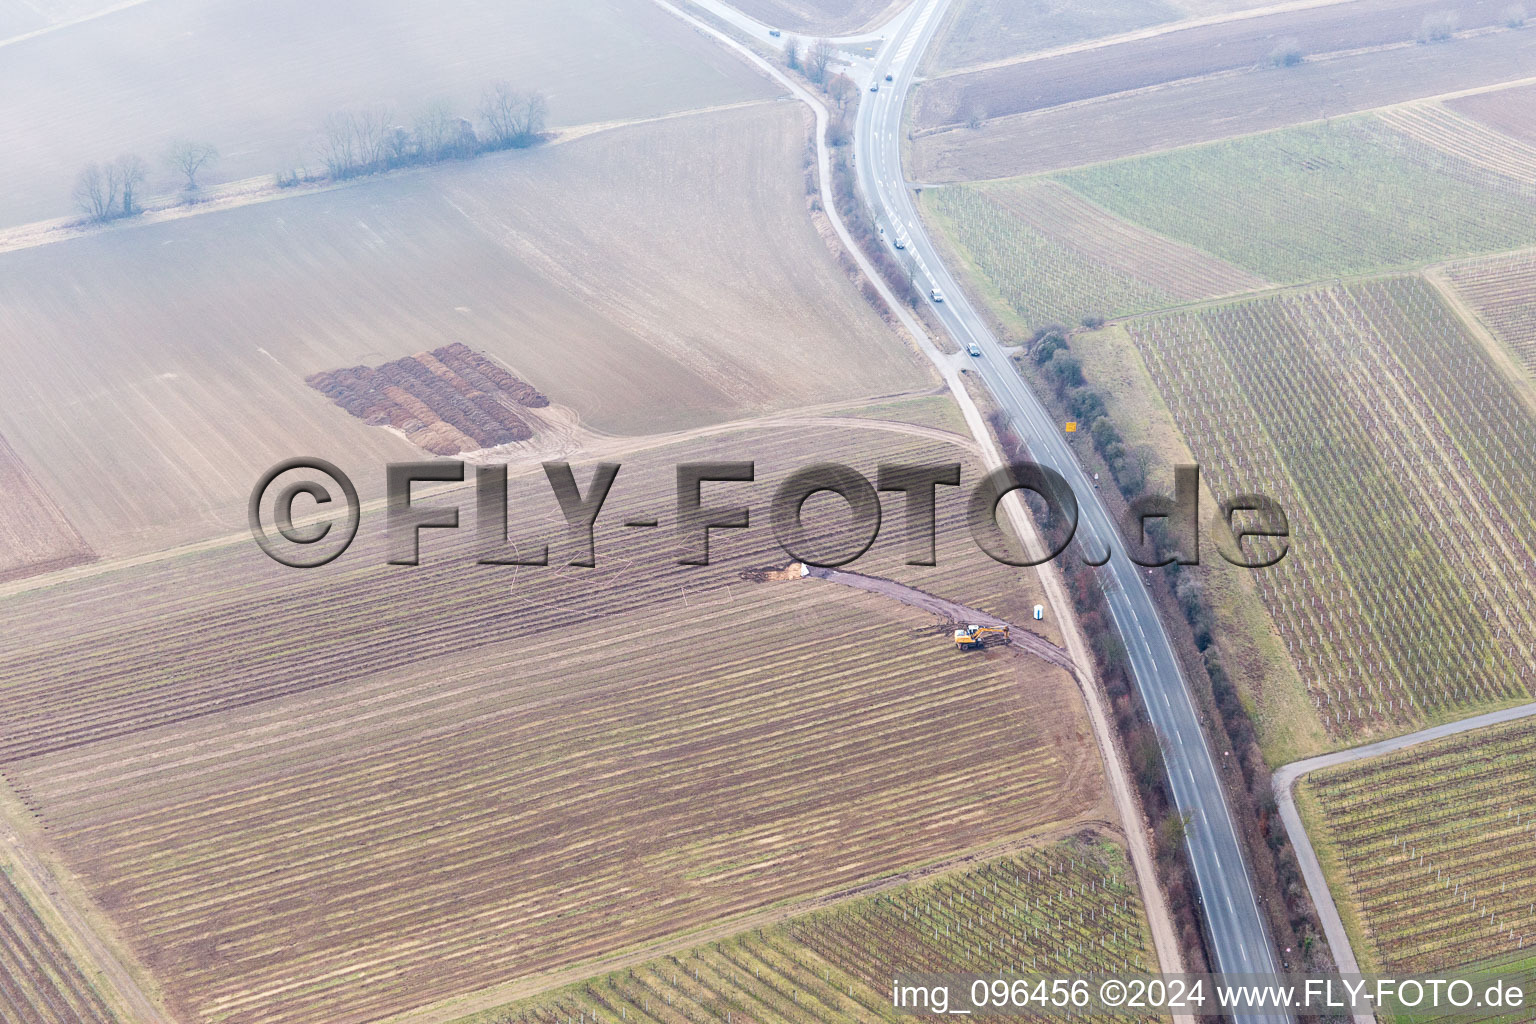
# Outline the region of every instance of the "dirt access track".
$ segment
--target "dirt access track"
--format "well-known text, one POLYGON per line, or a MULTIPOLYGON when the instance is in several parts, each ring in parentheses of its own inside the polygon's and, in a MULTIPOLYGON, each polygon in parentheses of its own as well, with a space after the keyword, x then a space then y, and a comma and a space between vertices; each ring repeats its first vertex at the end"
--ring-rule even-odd
POLYGON ((892 598, 902 603, 925 610, 953 624, 975 624, 1008 627, 1011 645, 1065 670, 1077 678, 1077 668, 1068 652, 1034 633, 988 614, 888 579, 828 568, 805 566, 805 575, 892 598))

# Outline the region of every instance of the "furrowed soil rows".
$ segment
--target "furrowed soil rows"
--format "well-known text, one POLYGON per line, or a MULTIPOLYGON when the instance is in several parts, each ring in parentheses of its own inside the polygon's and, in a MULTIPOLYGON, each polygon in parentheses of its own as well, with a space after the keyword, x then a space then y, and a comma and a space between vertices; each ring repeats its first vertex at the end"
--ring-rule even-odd
POLYGON ((1455 257, 1510 250, 1536 243, 1536 186, 1497 173, 1403 135, 1372 118, 1352 118, 1069 172, 1057 178, 1096 204, 1159 233, 1187 243, 1278 283, 1406 267, 1455 257))
POLYGON ((1310 830, 1318 845, 1343 872, 1333 882, 1338 896, 1359 908, 1366 953, 1381 970, 1405 974, 1430 973, 1491 960, 1528 957, 1536 938, 1536 759, 1536 723, 1526 720, 1467 733, 1396 754, 1315 772, 1300 783, 1314 822, 1310 830))
MULTIPOLYGON (((83 165, 113 154, 136 151, 157 166, 167 139, 182 137, 210 141, 223 156, 199 181, 204 184, 263 176, 295 168, 322 169, 315 151, 326 116, 348 109, 381 110, 390 124, 409 124, 430 102, 444 100, 456 114, 474 118, 485 86, 501 78, 551 95, 550 122, 558 126, 633 119, 777 95, 778 88, 656 5, 577 0, 555 6, 535 0, 444 0, 428 9, 404 0, 316 5, 305 0, 271 0, 259 14, 238 6, 209 7, 198 0, 160 0, 124 7, 113 15, 7 46, 0 70, 0 178, 9 184, 0 200, 0 226, 74 215, 70 184, 83 165), (134 67, 133 88, 123 88, 120 68, 134 67), (37 80, 54 83, 44 96, 31 87, 37 80)), ((156 166, 147 185, 151 193, 173 193, 182 183, 156 166)))
POLYGON ((927 189, 922 200, 955 245, 965 253, 1030 330, 1054 321, 1073 324, 1088 316, 1117 316, 1264 287, 1265 281, 1225 262, 1113 217, 1052 181, 1026 181, 927 189))
POLYGON ((1447 269, 1447 275, 1486 326, 1515 353, 1529 372, 1536 376, 1536 253, 1517 253, 1454 265, 1447 269))
POLYGON ((1536 182, 1536 147, 1489 128, 1479 122, 1456 114, 1437 102, 1402 106, 1380 112, 1377 116, 1392 127, 1451 156, 1464 158, 1491 170, 1526 183, 1536 182))
POLYGON ((1526 696, 1536 680, 1536 609, 1527 597, 1536 581, 1536 424, 1510 385, 1427 284, 1415 277, 1348 285, 1135 321, 1128 325, 1152 376, 1219 498, 1258 489, 1281 501, 1290 520, 1291 551, 1279 565, 1256 574, 1259 589, 1324 727, 1342 743, 1526 696))
MULTIPOLYGON (((550 567, 476 566, 481 553, 471 528, 473 493, 442 499, 464 505, 463 530, 424 533, 422 565, 410 568, 388 565, 382 509, 375 513, 345 557, 319 573, 287 569, 266 559, 253 544, 168 560, 3 601, 10 628, 0 640, 0 683, 11 696, 0 720, 0 762, 60 749, 396 668, 423 658, 561 630, 569 623, 624 613, 681 595, 706 607, 724 594, 740 569, 789 562, 767 525, 768 484, 808 461, 844 461, 874 478, 878 461, 967 461, 961 450, 849 424, 848 428, 730 434, 696 445, 655 450, 626 462, 598 529, 599 565, 593 571, 569 568, 563 520, 542 474, 513 481, 510 536, 524 545, 550 543, 550 567), (615 524, 630 514, 675 506, 675 462, 702 459, 757 460, 759 484, 741 486, 742 501, 755 505, 757 529, 715 535, 709 568, 678 565, 678 544, 669 525, 640 535, 615 524)), ((877 549, 854 564, 1022 623, 1039 589, 1031 575, 993 563, 977 550, 965 528, 962 496, 945 494, 940 565, 932 568, 902 567, 898 528, 883 529, 877 549)), ((896 497, 888 496, 887 523, 900 523, 896 497)))
POLYGON ((739 0, 733 5, 750 16, 769 25, 778 25, 782 30, 826 36, 853 33, 876 22, 883 22, 908 6, 911 0, 739 0))
POLYGON ((1054 48, 1088 39, 1116 34, 1182 17, 1184 12, 1163 0, 1113 0, 1091 3, 1056 0, 1023 6, 991 3, 986 0, 966 0, 952 5, 948 24, 931 48, 932 56, 927 59, 935 70, 946 70, 1054 48))
POLYGON ((116 1019, 65 951, 3 871, 0 871, 0 1019, 29 1024, 114 1024, 116 1019))
MULTIPOLYGON (((167 610, 137 625, 166 665, 191 656, 170 648, 179 629, 229 653, 234 684, 250 686, 267 670, 324 686, 156 728, 132 693, 81 701, 90 670, 56 691, 55 751, 8 764, 5 775, 49 827, 64 856, 189 1018, 274 1023, 361 1021, 607 952, 798 895, 851 887, 907 866, 1104 814, 1100 766, 1070 677, 1045 663, 1005 652, 957 656, 942 623, 890 601, 808 580, 743 581, 740 568, 768 565, 765 539, 717 533, 712 546, 721 565, 693 574, 664 568, 674 553, 668 536, 614 556, 617 573, 456 565, 456 589, 430 578, 430 563, 448 553, 425 543, 429 563, 335 590, 329 604, 302 591, 262 592, 266 608, 299 607, 310 615, 271 617, 251 635, 226 635, 218 617, 167 610), (368 593, 367 615, 391 623, 390 601, 409 608, 422 633, 381 632, 344 606, 368 593), (131 734, 84 744, 92 731, 108 736, 114 714, 140 723, 131 734), (355 647, 322 625, 335 616, 363 634, 355 647), (373 653, 404 646, 409 665, 373 653), (86 705, 109 723, 71 720, 86 705)), ((970 580, 966 601, 984 609, 1036 598, 1012 570, 995 576, 951 534, 964 513, 960 498, 941 506, 947 539, 930 574, 970 580)), ((756 439, 765 448, 857 462, 847 452, 782 433, 756 439)), ((121 622, 76 649, 121 643, 117 673, 137 676, 121 622)), ((165 720, 213 708, 219 695, 198 694, 188 676, 184 708, 167 706, 165 720)), ((942 447, 890 446, 891 460, 943 458, 942 447)), ((659 465, 640 508, 656 506, 673 483, 659 465)), ((898 576, 904 536, 876 560, 898 576)), ((730 457, 731 447, 691 447, 690 459, 730 457)), ((30 735, 49 746, 41 721, 30 735)))
POLYGON ((58 506, 47 494, 4 438, 0 436, 0 495, 5 496, 0 512, 0 581, 30 576, 91 561, 95 555, 58 506))
POLYGON ((1446 105, 1456 112, 1481 121, 1502 133, 1532 145, 1536 145, 1536 85, 1523 85, 1504 89, 1494 90, 1448 100, 1446 105))
POLYGON ((897 972, 1140 973, 1152 965, 1141 904, 1119 848, 1088 831, 1074 838, 981 865, 957 874, 864 898, 583 982, 554 993, 463 1019, 455 1024, 555 1024, 587 1018, 661 1024, 684 1020, 726 1020, 747 1024, 871 1022, 914 1019, 891 1005, 890 985, 897 972))
MULTIPOLYGON (((1445 6, 1437 0, 1357 0, 1347 4, 1332 4, 1253 18, 1191 27, 1154 36, 972 72, 941 76, 924 85, 914 101, 914 122, 919 131, 963 122, 967 110, 978 109, 996 118, 1189 79, 1265 66, 1279 40, 1292 39, 1303 54, 1329 53, 1413 41, 1427 15, 1439 13, 1445 6)), ((1459 24, 1463 29, 1500 24, 1509 5, 1498 0, 1473 0, 1458 6, 1459 24)))
MULTIPOLYGON (((1350 51, 1307 60, 1295 67, 1260 66, 1016 114, 989 117, 974 131, 966 123, 917 130, 913 144, 912 178, 929 182, 1002 178, 1055 171, 1287 127, 1529 77, 1536 58, 1536 33, 1521 31, 1474 35, 1447 46, 1407 46, 1381 50, 1350 51)), ((1519 134, 1503 124, 1490 122, 1498 130, 1519 134)), ((1523 140, 1536 145, 1536 136, 1527 131, 1523 140)), ((1459 100, 1447 104, 1465 114, 1459 100)))
MULTIPOLYGON (((419 448, 347 414, 303 382, 311 374, 362 364, 373 366, 460 342, 538 388, 559 409, 552 426, 629 436, 688 429, 778 411, 932 388, 933 374, 864 301, 807 216, 802 182, 807 122, 794 104, 767 104, 612 129, 565 143, 371 180, 339 189, 0 254, 0 431, 102 559, 130 556, 243 532, 249 491, 268 466, 302 453, 325 458, 352 474, 365 500, 382 496, 383 464, 421 457, 419 448)), ((526 441, 536 460, 570 450, 559 429, 526 441)))

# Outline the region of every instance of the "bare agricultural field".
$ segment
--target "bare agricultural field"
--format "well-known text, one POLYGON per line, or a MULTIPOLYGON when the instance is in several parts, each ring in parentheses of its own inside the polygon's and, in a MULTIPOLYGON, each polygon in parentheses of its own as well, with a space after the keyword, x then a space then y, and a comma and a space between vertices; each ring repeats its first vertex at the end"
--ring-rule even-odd
POLYGON ((1536 441, 1536 426, 1522 397, 1432 288, 1417 277, 1328 287, 1133 320, 1128 327, 1160 393, 1218 497, 1257 490, 1276 498, 1287 512, 1291 539, 1285 559, 1253 577, 1321 725, 1339 746, 1527 698, 1536 684, 1536 611, 1521 596, 1536 583, 1536 469, 1526 453, 1536 441))
MULTIPOLYGON (((1413 42, 1425 17, 1445 9, 1440 0, 1355 0, 1250 18, 1202 25, 1066 54, 1016 62, 976 72, 955 72, 929 81, 914 100, 913 124, 919 131, 963 122, 967 111, 978 110, 991 117, 1001 117, 1179 81, 1264 66, 1280 40, 1291 42, 1303 53, 1327 53, 1413 42)), ((1501 25, 1508 5, 1500 0, 1474 0, 1457 8, 1462 29, 1501 25)))
POLYGON ((908 7, 912 0, 735 0, 732 5, 753 18, 786 31, 822 36, 848 34, 883 23, 908 7))
MULTIPOLYGON (((849 889, 895 871, 1109 815, 1097 755, 1072 679, 1049 664, 1002 650, 960 656, 931 615, 817 580, 742 572, 786 563, 759 515, 773 484, 790 468, 826 458, 858 466, 955 458, 955 450, 887 426, 850 421, 847 427, 755 432, 673 446, 624 463, 593 571, 568 568, 557 544, 549 568, 472 565, 470 536, 424 537, 421 567, 385 567, 376 537, 321 574, 265 571, 240 549, 14 598, 4 612, 33 638, 4 652, 8 693, 32 693, 48 711, 6 722, 5 776, 39 816, 48 836, 188 1020, 359 1022, 812 894, 849 889), (707 491, 709 502, 749 501, 754 528, 714 534, 710 568, 679 567, 670 529, 636 535, 614 523, 671 502, 676 461, 757 457, 762 484, 707 491), (36 631, 63 607, 79 612, 45 636, 36 631), (254 627, 248 609, 258 595, 266 612, 254 627)), ((898 565, 905 535, 885 530, 868 567, 1012 615, 1039 596, 1031 574, 988 563, 960 533, 964 498, 944 495, 939 567, 910 574, 898 565)), ((516 504, 510 535, 521 541, 558 532, 546 501, 516 504)))
MULTIPOLYGON (((1202 18, 1240 12, 1273 5, 1273 0, 1175 0, 1175 5, 1189 17, 1202 18)), ((1348 0, 1339 0, 1339 2, 1348 2, 1348 0)))
POLYGON ((1476 964, 1492 969, 1502 961, 1529 959, 1536 928, 1536 790, 1536 724, 1525 720, 1467 733, 1389 755, 1319 771, 1304 779, 1298 788, 1309 829, 1351 926, 1351 942, 1368 970, 1421 975, 1476 964))
POLYGON ((1258 66, 1001 117, 980 107, 992 117, 975 130, 956 125, 919 131, 912 145, 914 176, 923 181, 975 180, 1031 174, 1101 162, 1285 127, 1528 77, 1536 65, 1536 31, 1496 31, 1440 45, 1414 45, 1312 58, 1293 68, 1258 66))
POLYGON ((866 405, 841 411, 837 414, 846 417, 906 422, 949 432, 969 441, 970 437, 962 412, 952 396, 946 393, 866 405))
POLYGON ((1448 100, 1445 105, 1456 112, 1484 123, 1502 133, 1531 145, 1536 145, 1536 85, 1522 85, 1509 88, 1487 91, 1448 100))
POLYGON ((325 117, 341 109, 387 107, 394 123, 407 123, 432 101, 446 100, 460 115, 474 117, 483 88, 499 78, 548 93, 552 122, 564 125, 635 118, 775 95, 778 90, 743 63, 647 0, 581 0, 556 6, 534 0, 454 0, 425 7, 408 0, 250 3, 245 0, 156 0, 6 47, 0 72, 0 177, 9 183, 0 202, 0 226, 72 214, 70 190, 84 164, 138 151, 154 168, 149 191, 172 191, 180 185, 161 162, 173 139, 188 138, 212 142, 223 156, 205 179, 210 182, 323 165, 313 148, 325 117), (31 85, 51 83, 41 94, 31 85))
POLYGON ((927 389, 933 377, 859 295, 807 217, 800 181, 806 126, 796 106, 767 104, 616 129, 561 145, 396 175, 334 190, 0 255, 0 351, 11 371, 0 376, 0 430, 94 549, 107 558, 243 531, 245 496, 267 466, 301 453, 326 457, 356 476, 365 494, 382 493, 382 463, 421 454, 403 439, 354 418, 304 382, 313 374, 463 343, 539 389, 576 425, 551 443, 571 451, 589 431, 636 435, 734 420, 754 413, 927 389))
POLYGON ((1528 372, 1536 377, 1536 253, 1525 252, 1498 256, 1451 266, 1445 272, 1458 291, 1470 304, 1478 317, 1520 360, 1528 372))
MULTIPOLYGON (((357 543, 332 569, 305 573, 273 564, 248 540, 227 548, 177 556, 5 599, 8 644, 0 649, 0 680, 11 694, 0 729, 0 761, 29 757, 391 670, 443 653, 473 649, 635 611, 658 601, 698 599, 703 610, 728 597, 739 570, 788 563, 766 521, 770 484, 739 485, 740 500, 755 508, 756 530, 714 535, 710 556, 745 558, 710 571, 676 564, 680 555, 670 527, 640 534, 615 524, 627 516, 675 508, 675 462, 705 460, 756 461, 761 481, 774 481, 809 462, 847 462, 874 479, 878 461, 966 461, 965 450, 892 426, 849 419, 844 425, 728 433, 627 457, 600 527, 598 568, 587 571, 568 567, 563 522, 542 473, 534 466, 516 479, 509 536, 522 547, 548 543, 553 567, 482 566, 467 510, 461 532, 423 535, 424 565, 409 569, 387 566, 383 519, 366 516, 357 543), (251 621, 255 604, 263 608, 259 627, 251 621)), ((886 495, 888 520, 881 547, 853 567, 888 575, 1014 621, 1023 621, 1041 593, 1034 576, 995 564, 978 552, 963 526, 964 495, 947 488, 942 492, 945 531, 937 567, 902 567, 899 496, 886 495)), ((470 509, 472 494, 456 499, 470 509)))
POLYGON ((921 198, 926 212, 938 223, 946 238, 1014 312, 1024 333, 1054 322, 1073 324, 1088 316, 1111 317, 1265 287, 1264 280, 1223 261, 1114 217, 1053 181, 1029 180, 928 189, 921 198))
POLYGON ((1085 2, 1054 0, 1023 5, 992 0, 967 0, 954 4, 925 64, 938 72, 998 60, 1171 21, 1184 16, 1179 7, 1164 0, 1089 0, 1085 2))
POLYGON ((785 584, 693 610, 677 600, 591 628, 577 623, 542 638, 478 649, 473 664, 453 655, 372 682, 12 766, 11 775, 40 808, 71 862, 189 1020, 359 1022, 769 905, 795 895, 853 886, 904 867, 1073 820, 1099 800, 1098 765, 1066 675, 1009 658, 982 662, 956 654, 919 614, 884 610, 879 600, 785 584), (623 678, 613 673, 613 651, 623 652, 623 678))
POLYGON ((1066 172, 1056 179, 1097 205, 1165 236, 1184 242, 1275 282, 1295 282, 1420 265, 1449 258, 1510 250, 1536 243, 1536 183, 1511 178, 1391 129, 1375 118, 1360 117, 1313 125, 1066 172))
POLYGON ((0 0, 0 46, 23 36, 46 31, 79 19, 90 17, 114 5, 113 0, 0 0))
POLYGON ((890 979, 903 972, 987 972, 1132 973, 1152 968, 1139 897, 1119 846, 1099 833, 1086 830, 1070 838, 967 868, 963 871, 867 897, 597 977, 542 996, 463 1019, 455 1024, 549 1024, 591 1016, 598 1021, 618 1012, 620 1019, 641 1022, 712 1019, 727 1014, 745 1024, 903 1021, 912 1016, 891 1006, 890 979))
POLYGON ((41 488, 37 480, 0 436, 0 494, 5 495, 5 506, 0 518, 0 581, 38 574, 92 560, 95 556, 63 512, 41 488))

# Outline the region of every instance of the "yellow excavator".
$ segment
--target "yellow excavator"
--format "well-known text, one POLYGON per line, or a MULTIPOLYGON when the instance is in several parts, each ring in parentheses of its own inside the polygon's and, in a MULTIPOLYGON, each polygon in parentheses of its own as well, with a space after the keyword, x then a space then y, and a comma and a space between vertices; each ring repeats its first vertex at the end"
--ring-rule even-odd
POLYGON ((1008 644, 1011 640, 1008 626, 986 626, 973 624, 955 630, 953 636, 957 651, 981 650, 988 646, 989 639, 998 638, 1002 644, 1008 644))

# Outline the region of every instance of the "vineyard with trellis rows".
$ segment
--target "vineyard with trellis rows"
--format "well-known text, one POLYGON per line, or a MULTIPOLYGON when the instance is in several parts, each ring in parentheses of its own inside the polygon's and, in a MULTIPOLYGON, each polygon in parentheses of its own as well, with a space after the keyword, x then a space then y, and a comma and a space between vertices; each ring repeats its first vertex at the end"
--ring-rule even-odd
POLYGON ((1140 899, 1118 848, 1087 835, 987 863, 965 872, 854 901, 578 984, 557 993, 472 1018, 478 1024, 681 1024, 685 1022, 732 1024, 807 1024, 912 1020, 891 1007, 890 984, 897 972, 1012 974, 1138 973, 1153 968, 1140 899))
POLYGON ((0 1020, 41 1024, 109 1024, 116 1020, 88 980, 5 873, 0 870, 0 1020))
POLYGON ((1436 102, 1424 102, 1390 108, 1375 115, 1392 127, 1451 156, 1464 158, 1491 170, 1525 182, 1536 182, 1536 147, 1501 133, 1481 123, 1455 113, 1436 102))
POLYGON ((1220 260, 1162 237, 1108 214, 1051 180, 980 183, 930 190, 934 211, 966 254, 1028 326, 1037 327, 1055 321, 1076 323, 1086 316, 1116 316, 1261 288, 1265 281, 1220 260))
POLYGON ((1258 589, 1329 733, 1342 741, 1529 695, 1536 678, 1536 608, 1529 598, 1536 575, 1536 421, 1430 287, 1415 277, 1342 286, 1139 320, 1130 329, 1164 398, 1218 498, 1258 490, 1278 500, 1289 515, 1291 550, 1279 565, 1255 574, 1258 589))
POLYGON ((1056 321, 1073 324, 1088 316, 1114 316, 1176 304, 1173 295, 1104 260, 1089 258, 1026 224, 977 189, 968 186, 932 190, 932 207, 951 237, 1027 326, 1036 327, 1056 321))
POLYGON ((1378 963, 1385 971, 1429 972, 1502 958, 1531 956, 1536 946, 1536 722, 1529 719, 1454 737, 1379 758, 1318 771, 1301 783, 1322 812, 1322 825, 1313 837, 1335 853, 1347 877, 1335 880, 1360 907, 1378 963))
POLYGON ((1092 202, 1120 216, 1276 282, 1298 282, 1412 266, 1464 256, 1505 251, 1536 244, 1536 186, 1444 152, 1363 115, 1064 172, 1056 178, 1092 202))
POLYGON ((1447 275, 1484 324, 1512 350, 1530 372, 1536 375, 1536 253, 1524 252, 1459 264, 1448 268, 1447 275))

